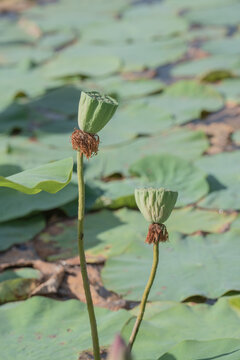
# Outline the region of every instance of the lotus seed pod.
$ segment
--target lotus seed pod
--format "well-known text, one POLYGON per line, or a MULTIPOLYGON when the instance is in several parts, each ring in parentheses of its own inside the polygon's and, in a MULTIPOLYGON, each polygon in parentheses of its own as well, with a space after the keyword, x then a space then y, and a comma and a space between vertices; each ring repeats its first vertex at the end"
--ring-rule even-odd
POLYGON ((161 188, 156 189, 154 188, 141 188, 139 189, 135 189, 135 199, 138 207, 145 218, 148 222, 162 224, 167 220, 171 213, 174 207, 177 200, 178 194, 177 192, 168 190, 161 188))
POLYGON ((116 336, 110 350, 107 360, 131 360, 131 357, 128 349, 124 341, 120 335, 116 335, 116 336))
POLYGON ((118 102, 109 96, 102 96, 97 92, 84 92, 82 91, 79 103, 78 116, 78 122, 79 128, 83 131, 91 134, 95 134, 99 132, 110 120, 114 114, 118 106, 118 102))

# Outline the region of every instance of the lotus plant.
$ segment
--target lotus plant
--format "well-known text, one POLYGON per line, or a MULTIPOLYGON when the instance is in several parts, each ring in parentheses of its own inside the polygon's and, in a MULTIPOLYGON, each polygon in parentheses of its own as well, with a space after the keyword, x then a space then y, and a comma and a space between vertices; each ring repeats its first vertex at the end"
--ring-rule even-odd
POLYGON ((82 92, 80 98, 78 114, 78 124, 80 129, 75 129, 71 136, 72 148, 77 151, 77 166, 78 188, 78 242, 79 252, 81 271, 84 289, 90 322, 93 346, 94 360, 100 360, 100 352, 97 325, 90 288, 86 264, 86 260, 84 248, 84 222, 85 200, 85 192, 83 170, 83 155, 88 159, 97 154, 99 143, 99 137, 97 134, 110 120, 114 114, 119 104, 114 99, 109 96, 103 96, 96 92, 82 92))
POLYGON ((159 259, 159 243, 168 241, 168 233, 166 227, 163 223, 168 219, 177 201, 178 193, 174 191, 167 190, 163 188, 141 188, 135 190, 135 198, 137 206, 146 220, 150 223, 148 233, 145 242, 149 244, 153 244, 153 262, 151 272, 141 300, 139 313, 130 337, 128 347, 131 352, 131 350, 139 330, 143 318, 148 297, 155 278, 159 259))

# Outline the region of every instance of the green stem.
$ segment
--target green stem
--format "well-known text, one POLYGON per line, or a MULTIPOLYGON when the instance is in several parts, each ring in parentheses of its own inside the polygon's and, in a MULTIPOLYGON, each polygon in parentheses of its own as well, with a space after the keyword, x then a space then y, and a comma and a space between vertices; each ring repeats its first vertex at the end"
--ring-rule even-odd
POLYGON ((83 154, 78 151, 77 154, 77 164, 78 186, 79 201, 78 204, 78 240, 79 252, 81 271, 86 300, 88 311, 91 329, 93 348, 94 360, 100 360, 100 353, 98 336, 97 325, 94 310, 93 303, 91 295, 89 281, 87 271, 85 254, 84 249, 84 236, 83 232, 84 224, 85 199, 85 193, 83 173, 83 154))
POLYGON ((151 271, 150 276, 144 291, 141 302, 140 307, 139 313, 138 315, 134 326, 130 337, 128 347, 131 352, 132 348, 137 335, 143 318, 147 301, 148 297, 150 291, 155 278, 157 268, 159 259, 159 243, 157 243, 153 245, 153 262, 151 271))

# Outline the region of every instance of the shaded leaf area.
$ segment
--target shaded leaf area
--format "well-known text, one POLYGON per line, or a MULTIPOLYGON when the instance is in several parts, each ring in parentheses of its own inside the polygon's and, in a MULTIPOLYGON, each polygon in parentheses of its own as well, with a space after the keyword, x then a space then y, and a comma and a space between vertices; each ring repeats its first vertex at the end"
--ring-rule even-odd
MULTIPOLYGON (((17 353, 24 358, 30 353, 33 358, 38 358, 40 355, 48 358, 57 359, 69 359, 77 360, 80 352, 91 347, 90 327, 88 323, 88 317, 86 305, 76 300, 71 300, 64 302, 42 297, 34 297, 25 301, 2 306, 0 309, 2 322, 0 329, 1 337, 3 341, 2 354, 5 358, 9 358, 14 357, 17 353)), ((123 310, 116 312, 112 312, 106 309, 96 308, 96 315, 98 318, 98 326, 100 333, 100 340, 102 344, 106 346, 111 344, 115 334, 124 324, 129 319, 129 314, 123 310)))
MULTIPOLYGON (((78 255, 77 234, 77 221, 75 220, 69 220, 53 224, 49 229, 39 235, 35 243, 40 254, 48 260, 66 259, 78 255)), ((86 215, 85 232, 86 243, 85 247, 88 253, 93 256, 92 263, 97 260, 98 255, 100 255, 100 261, 103 260, 104 253, 108 251, 111 247, 112 238, 112 234, 123 222, 120 217, 107 210, 104 210, 99 213, 86 215)))
MULTIPOLYGON (((44 192, 31 196, 27 194, 21 193, 13 189, 0 189, 0 195, 3 202, 1 203, 0 208, 0 222, 6 222, 10 220, 29 215, 33 213, 57 209, 59 207, 67 215, 71 217, 76 216, 77 206, 77 201, 75 201, 77 197, 77 185, 74 183, 70 183, 69 185, 57 193, 55 194, 48 194, 44 192)), ((86 209, 91 209, 99 196, 101 192, 98 188, 91 186, 92 187, 86 186, 86 209)))
MULTIPOLYGON (((85 235, 86 241, 85 245, 87 256, 87 261, 90 263, 100 262, 104 261, 106 257, 123 252, 129 245, 131 241, 135 241, 136 237, 140 241, 144 238, 146 231, 146 224, 142 222, 141 216, 139 212, 123 209, 113 212, 106 210, 93 214, 88 214, 86 217, 85 228, 85 235), (138 233, 135 232, 138 228, 138 233), (132 223, 133 227, 129 224, 132 223), (94 227, 91 225, 94 223, 94 227)), ((71 220, 69 221, 57 223, 51 226, 47 231, 40 234, 35 242, 36 247, 43 258, 44 257, 49 260, 62 259, 78 255, 76 239, 77 235, 76 220, 71 220)))
MULTIPOLYGON (((40 96, 35 97, 31 102, 22 102, 20 101, 9 104, 0 114, 0 130, 5 133, 10 133, 17 129, 22 134, 30 136, 36 136, 41 131, 46 131, 49 133, 64 133, 69 132, 74 128, 75 123, 71 117, 77 113, 76 103, 78 103, 80 97, 81 89, 79 86, 73 86, 61 86, 46 92, 40 96)), ((32 138, 29 146, 37 145, 35 138, 32 138)), ((21 143, 27 143, 26 138, 23 138, 21 143)), ((14 145, 13 149, 16 148, 17 141, 14 141, 14 145)), ((11 143, 11 138, 7 138, 9 144, 11 143)), ((15 136, 12 140, 16 140, 15 136)), ((50 144, 54 146, 58 144, 50 144)), ((17 139, 20 140, 20 135, 17 139)), ((19 140, 18 145, 21 144, 19 140)), ((65 141, 66 145, 67 147, 67 141, 65 141)))
POLYGON ((238 171, 239 162, 238 161, 240 153, 239 151, 233 151, 235 152, 224 153, 213 155, 214 156, 205 157, 196 162, 197 166, 208 173, 211 186, 211 193, 198 205, 205 207, 223 209, 239 209, 239 189, 240 191, 239 182, 239 169, 238 171))
POLYGON ((44 218, 40 215, 30 217, 27 219, 20 219, 12 221, 5 222, 0 224, 0 251, 4 251, 13 245, 25 243, 25 242, 30 240, 44 229, 45 223, 44 218))
POLYGON ((42 192, 33 196, 19 192, 13 189, 0 189, 1 202, 0 209, 0 222, 3 222, 21 217, 28 215, 36 211, 41 211, 45 210, 54 209, 71 201, 75 199, 77 195, 77 188, 74 184, 70 184, 59 192, 55 194, 49 194, 45 192, 42 192))
MULTIPOLYGON (((208 360, 216 358, 225 359, 237 359, 239 356, 239 341, 240 337, 239 328, 239 296, 233 297, 226 297, 219 299, 214 306, 203 304, 178 304, 162 311, 161 304, 155 303, 148 305, 145 318, 140 329, 138 337, 134 346, 134 353, 137 359, 153 359, 182 360, 187 359, 208 360)), ((127 337, 130 333, 134 320, 133 318, 124 328, 124 335, 127 337)))
MULTIPOLYGON (((182 238, 181 236, 176 236, 171 238, 171 243, 162 245, 160 249, 160 258, 158 271, 156 279, 149 297, 150 300, 167 300, 182 301, 196 295, 208 298, 216 298, 233 289, 239 290, 240 284, 237 276, 235 277, 228 270, 230 266, 237 265, 237 259, 239 231, 230 231, 224 234, 214 234, 203 237, 199 236, 182 238)), ((151 266, 152 260, 152 249, 142 242, 135 242, 120 255, 112 257, 107 261, 102 273, 104 286, 120 294, 126 299, 136 300, 141 297, 143 290, 143 285, 147 280, 151 266)))
MULTIPOLYGON (((71 85, 68 86, 62 86, 52 90, 44 93, 43 95, 36 98, 29 105, 29 110, 34 109, 51 112, 58 114, 60 118, 66 116, 74 115, 78 113, 75 105, 79 100, 81 92, 79 87, 71 85)), ((55 131, 59 133, 59 130, 55 125, 55 131)), ((50 117, 48 121, 49 123, 52 119, 53 124, 54 120, 50 117)), ((44 125, 43 121, 38 125, 44 125)), ((58 125, 60 125, 58 119, 58 125)))
MULTIPOLYGON (((85 247, 89 262, 102 262, 105 258, 126 253, 133 247, 143 244, 148 230, 148 224, 142 219, 142 215, 138 212, 132 210, 122 209, 114 212, 106 210, 93 214, 86 215, 85 234, 85 247)), ((211 232, 219 232, 228 227, 231 222, 236 218, 236 215, 228 215, 189 208, 185 208, 181 210, 175 210, 172 215, 167 222, 168 229, 173 238, 175 238, 174 232, 181 232, 185 234, 190 234, 198 231, 211 232)), ((49 260, 63 259, 77 255, 78 252, 76 239, 77 237, 76 220, 56 223, 51 226, 44 232, 40 234, 35 242, 37 248, 42 257, 49 260)), ((149 261, 152 260, 150 255, 149 261)))

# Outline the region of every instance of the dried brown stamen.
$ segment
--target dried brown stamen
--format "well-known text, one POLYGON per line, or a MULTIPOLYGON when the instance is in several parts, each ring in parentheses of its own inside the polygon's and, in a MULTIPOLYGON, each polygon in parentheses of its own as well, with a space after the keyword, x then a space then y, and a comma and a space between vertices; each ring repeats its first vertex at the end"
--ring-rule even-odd
POLYGON ((163 224, 153 223, 151 224, 150 224, 147 236, 145 242, 149 244, 162 242, 166 242, 168 239, 168 233, 165 225, 163 224))
POLYGON ((87 158, 88 160, 92 155, 96 155, 98 151, 99 141, 99 136, 96 134, 91 134, 78 129, 75 129, 71 136, 71 140, 73 149, 79 151, 84 154, 87 158))

